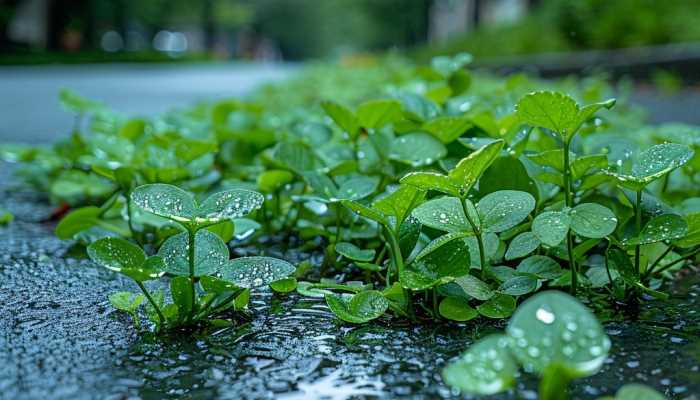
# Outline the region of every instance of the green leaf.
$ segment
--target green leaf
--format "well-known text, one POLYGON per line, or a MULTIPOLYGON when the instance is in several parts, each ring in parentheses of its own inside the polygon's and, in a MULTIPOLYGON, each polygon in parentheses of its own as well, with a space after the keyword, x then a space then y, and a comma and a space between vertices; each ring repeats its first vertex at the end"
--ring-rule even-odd
POLYGON ((286 278, 275 281, 270 283, 270 287, 277 293, 288 293, 294 291, 297 287, 297 282, 296 278, 290 277, 292 278, 286 278))
POLYGON ((585 175, 592 169, 602 169, 608 167, 608 156, 605 154, 592 154, 594 155, 589 155, 577 157, 576 156, 574 160, 571 164, 571 169, 573 180, 577 180, 581 178, 585 175))
POLYGON ((326 113, 343 131, 347 132, 351 139, 354 140, 357 136, 359 128, 358 122, 353 112, 341 104, 331 101, 325 101, 320 104, 326 113))
POLYGON ((514 227, 524 220, 535 207, 535 200, 533 196, 525 192, 509 190, 502 190, 488 194, 479 201, 476 207, 482 227, 483 231, 496 233, 504 231, 514 227))
POLYGON ((483 174, 479 181, 479 194, 486 195, 501 190, 513 190, 526 192, 531 194, 536 200, 540 198, 539 189, 534 179, 530 177, 526 168, 521 160, 511 156, 505 157, 498 157, 492 164, 483 174), (505 175, 503 171, 509 172, 505 175))
MULTIPOLYGON (((210 275, 220 271, 224 266, 228 260, 229 255, 227 246, 217 235, 207 230, 200 230, 196 233, 195 240, 195 253, 194 276, 210 275)), ((167 239, 158 251, 158 255, 162 258, 165 264, 165 271, 171 274, 183 276, 189 276, 189 236, 187 232, 183 232, 167 239)))
POLYGON ((100 208, 92 206, 87 206, 75 210, 65 216, 56 226, 55 233, 58 238, 62 240, 68 240, 73 239, 76 234, 93 227, 98 223, 101 212, 100 208))
POLYGON ((386 216, 379 212, 375 210, 361 204, 355 201, 347 200, 343 200, 342 204, 346 207, 360 216, 364 217, 379 223, 385 227, 390 228, 390 224, 386 216))
POLYGON ((401 252, 405 259, 409 257, 416 246, 417 243, 420 236, 422 225, 416 218, 411 215, 409 215, 404 221, 399 228, 398 241, 401 252))
POLYGON ((507 390, 514 386, 518 367, 509 350, 507 336, 498 334, 488 336, 469 347, 467 351, 455 360, 449 363, 442 373, 445 384, 458 389, 464 393, 475 395, 492 395, 507 390))
POLYGON ((273 155, 274 159, 286 167, 298 174, 315 170, 319 167, 320 162, 318 158, 308 146, 302 143, 285 141, 279 143, 275 148, 273 155))
POLYGON ((576 233, 581 236, 589 238, 603 238, 613 233, 617 225, 617 219, 614 213, 609 209, 601 205, 594 203, 584 203, 578 205, 569 211, 571 229, 576 233))
POLYGON ((190 194, 175 186, 166 184, 149 184, 135 188, 130 197, 134 203, 145 211, 159 216, 175 220, 181 222, 192 220, 195 216, 196 210, 196 206, 194 201, 190 194))
POLYGON ((664 214, 653 219, 646 224, 638 237, 631 239, 624 244, 635 245, 641 245, 682 238, 686 236, 688 232, 688 225, 684 218, 678 215, 672 214, 664 214))
POLYGON ((429 165, 443 158, 447 153, 445 146, 438 140, 428 134, 420 132, 415 132, 402 135, 395 138, 391 146, 390 158, 394 160, 406 163, 414 167, 429 165))
POLYGON ((380 291, 368 290, 355 294, 354 296, 330 294, 325 295, 326 303, 334 314, 343 321, 358 324, 365 323, 377 318, 384 314, 389 306, 389 302, 380 291))
POLYGON ((357 261, 368 262, 373 261, 375 254, 375 250, 371 249, 361 249, 353 244, 346 242, 339 242, 335 247, 336 252, 345 257, 351 260, 357 261))
POLYGON ((376 190, 380 180, 376 177, 359 176, 357 177, 351 178, 341 183, 338 189, 338 200, 360 200, 372 194, 376 190))
POLYGON ((523 232, 512 239, 505 254, 505 260, 511 260, 527 256, 534 251, 540 246, 540 241, 537 236, 531 232, 523 232))
MULTIPOLYGON (((454 197, 443 197, 430 200, 422 204, 413 210, 412 215, 417 218, 420 223, 426 226, 443 231, 450 232, 472 232, 471 226, 464 215, 460 200, 454 197)), ((476 214, 476 210, 472 204, 467 200, 469 206, 474 210, 474 214, 476 214)))
POLYGON ((517 267, 518 272, 535 275, 538 279, 556 279, 560 277, 562 273, 561 270, 561 266, 553 259, 549 257, 541 255, 534 255, 523 260, 517 267))
POLYGON ((531 276, 524 276, 514 276, 502 283, 498 289, 499 292, 505 294, 515 296, 520 296, 535 291, 537 288, 537 280, 531 276))
POLYGON ((375 201, 371 206, 376 210, 386 215, 392 216, 396 218, 396 226, 400 226, 414 208, 424 200, 425 196, 425 192, 415 187, 408 185, 403 185, 386 196, 375 201))
POLYGON ((470 256, 468 248, 463 239, 469 233, 457 232, 444 235, 430 242, 401 273, 400 280, 403 287, 415 290, 423 290, 441 284, 446 283, 457 277, 468 274, 470 266, 470 256))
POLYGON ((547 211, 536 216, 531 227, 532 231, 538 238, 541 242, 549 246, 554 247, 563 241, 569 229, 571 223, 571 219, 568 213, 560 211, 547 211))
POLYGON ((178 308, 179 314, 181 318, 189 314, 192 308, 193 300, 191 288, 191 282, 189 277, 181 276, 171 278, 170 283, 171 295, 173 302, 178 308))
POLYGON ((427 122, 422 125, 421 129, 431 134, 445 144, 448 144, 452 142, 462 135, 468 128, 472 126, 471 122, 468 118, 449 116, 442 116, 427 122))
POLYGON ((412 172, 401 178, 400 183, 414 186, 425 191, 432 190, 438 191, 453 196, 458 197, 460 196, 459 183, 447 176, 434 172, 412 172))
POLYGON ((693 157, 694 153, 688 146, 672 143, 665 143, 663 144, 655 145, 641 153, 633 165, 630 174, 611 172, 606 172, 616 178, 616 179, 621 186, 636 191, 641 190, 655 180, 660 178, 676 169, 688 162, 693 157))
POLYGON ((202 276, 200 279, 200 283, 205 292, 219 294, 230 292, 236 292, 243 289, 230 282, 222 279, 211 276, 202 276))
MULTIPOLYGON (((561 173, 564 171, 563 158, 563 149, 554 149, 552 150, 547 150, 539 153, 531 154, 527 154, 527 157, 539 165, 543 166, 550 167, 561 173)), ((574 154, 570 152, 570 156, 573 156, 572 159, 576 157, 574 154)))
POLYGON ((288 171, 276 169, 273 169, 262 172, 257 179, 257 186, 259 190, 265 193, 271 193, 282 188, 285 185, 293 181, 294 175, 288 171))
POLYGON ((462 322, 476 318, 478 316, 478 312, 473 308, 469 304, 464 298, 458 297, 446 297, 439 303, 439 311, 440 315, 447 319, 462 322))
POLYGON ((510 339, 514 355, 526 370, 543 374, 549 366, 556 363, 564 367, 568 377, 572 379, 592 375, 600 369, 610 348, 610 341, 596 317, 576 299, 562 292, 554 291, 546 291, 533 296, 520 305, 510 321, 506 331, 510 339))
POLYGON ((87 249, 88 255, 93 261, 110 270, 121 273, 136 281, 140 282, 160 277, 164 274, 162 260, 158 257, 152 257, 147 260, 146 255, 141 248, 123 239, 110 237, 106 237, 98 240, 90 244, 87 249))
POLYGON ((666 397, 652 388, 645 385, 633 383, 629 383, 620 388, 616 394, 615 400, 666 400, 666 397))
POLYGON ((142 294, 137 294, 129 292, 123 291, 121 292, 117 292, 109 295, 109 300, 112 306, 118 310, 127 312, 131 313, 135 312, 140 305, 145 300, 145 296, 142 294))
POLYGON ((478 300, 485 301, 491 299, 496 293, 491 289, 489 285, 472 275, 467 274, 456 278, 453 282, 459 286, 465 294, 478 300))
POLYGON ((504 294, 498 294, 491 298, 487 301, 477 306, 477 311, 482 315, 489 318, 498 319, 509 317, 514 311, 516 307, 516 301, 514 297, 504 294))
POLYGON ((273 282, 283 279, 287 277, 295 272, 295 267, 288 262, 277 258, 256 256, 252 257, 243 257, 231 260, 226 265, 221 271, 223 278, 234 283, 237 286, 245 288, 252 288, 267 285, 273 282))
POLYGON ((197 209, 197 217, 204 219, 210 222, 240 218, 261 207, 265 198, 258 192, 242 189, 234 189, 213 194, 206 199, 197 209))
POLYGON ((459 184, 461 193, 461 197, 465 197, 484 172, 494 161, 498 156, 505 143, 503 140, 497 140, 481 147, 459 162, 453 170, 449 172, 449 177, 459 184))
POLYGON ((390 100, 373 100, 365 102, 359 105, 356 113, 359 124, 363 127, 376 129, 393 122, 400 118, 402 106, 401 103, 395 100, 390 100))

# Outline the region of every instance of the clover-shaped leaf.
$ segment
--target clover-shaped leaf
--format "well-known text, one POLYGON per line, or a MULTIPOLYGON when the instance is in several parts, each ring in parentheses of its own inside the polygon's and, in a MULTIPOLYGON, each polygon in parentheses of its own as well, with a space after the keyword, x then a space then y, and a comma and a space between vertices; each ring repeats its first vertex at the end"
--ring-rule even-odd
POLYGON ((138 187, 132 192, 131 197, 133 202, 145 211, 163 217, 175 220, 181 222, 192 220, 196 215, 197 210, 195 202, 191 195, 176 186, 165 184, 149 184, 138 187))
POLYGON ((559 245, 564 239, 570 227, 571 222, 571 218, 567 212, 559 211, 548 211, 540 214, 534 219, 532 226, 532 231, 542 243, 552 247, 559 245))
POLYGON ((367 290, 358 293, 352 296, 346 295, 326 294, 325 299, 327 304, 333 313, 340 319, 344 321, 357 324, 366 323, 383 315, 389 306, 389 302, 381 292, 373 290, 367 290))
POLYGON ((511 260, 527 256, 537 249, 541 243, 537 236, 532 232, 524 232, 519 234, 514 238, 511 241, 505 254, 505 260, 511 260))
POLYGON ((516 308, 516 301, 513 296, 506 294, 497 294, 485 302, 477 306, 477 310, 479 314, 489 318, 498 319, 509 317, 513 313, 516 308))
POLYGON ((349 259, 354 261, 369 262, 373 260, 376 252, 372 249, 361 249, 353 244, 346 242, 339 242, 335 247, 335 251, 341 255, 349 259))
POLYGON ((515 383, 515 378, 518 367, 510 352, 508 338, 504 335, 496 334, 489 336, 469 347, 467 351, 450 363, 442 372, 443 378, 447 384, 465 393, 476 395, 492 395, 511 388, 515 383))
POLYGON ((240 287, 247 288, 252 288, 267 285, 275 281, 285 278, 295 272, 295 268, 291 263, 277 258, 257 256, 251 257, 242 257, 229 261, 221 271, 223 278, 231 282, 240 287))
MULTIPOLYGON (((450 232, 463 232, 472 230, 471 226, 465 216, 459 199, 452 197, 443 197, 441 198, 433 199, 426 202, 417 207, 413 210, 412 215, 417 218, 420 223, 426 226, 443 231, 450 232)), ((475 208, 470 201, 467 200, 468 210, 472 209, 474 217, 472 220, 478 221, 478 216, 475 208)))
POLYGON ((501 190, 489 194, 485 196, 478 202, 476 207, 482 227, 485 232, 491 232, 498 233, 509 229, 517 225, 529 215, 535 208, 535 198, 527 192, 508 190, 501 190))
POLYGON ((603 238, 611 234, 615 229, 617 225, 617 219, 615 215, 610 209, 595 203, 582 203, 570 210, 569 215, 571 219, 570 224, 571 229, 576 233, 581 236, 589 238, 603 238))
POLYGON ((448 296, 441 300, 438 309, 440 315, 447 319, 463 322, 476 318, 478 316, 478 312, 470 306, 467 300, 462 297, 456 297, 448 296))
POLYGON ((645 225, 638 237, 629 240, 624 244, 635 245, 641 245, 682 238, 688 234, 688 224, 684 218, 675 214, 665 214, 652 219, 645 225))
POLYGON ((233 189, 213 194, 203 201, 201 205, 197 208, 197 217, 212 222, 240 218, 261 207, 265 198, 261 194, 254 191, 242 189, 233 189))
POLYGON ((564 293, 555 291, 548 291, 537 294, 520 305, 512 317, 506 330, 511 342, 512 353, 528 372, 544 373, 550 365, 556 364, 562 367, 570 379, 588 376, 598 371, 606 358, 610 347, 610 341, 596 317, 584 306, 574 298, 564 293))
POLYGON ((609 171, 605 173, 613 176, 617 181, 620 186, 632 190, 639 191, 655 180, 660 178, 678 168, 686 163, 693 157, 694 153, 688 146, 674 143, 666 143, 653 146, 642 152, 632 166, 631 171, 628 173, 609 171))
MULTIPOLYGON (((219 236, 207 230, 199 230, 195 236, 194 276, 199 276, 210 275, 220 271, 227 261, 229 256, 228 248, 219 236)), ((163 259, 165 266, 165 271, 175 275, 186 276, 190 276, 189 255, 189 236, 187 231, 170 237, 164 243, 158 251, 158 255, 163 259)))
POLYGON ((528 274, 529 275, 517 275, 510 278, 503 282, 498 288, 498 292, 513 296, 521 296, 525 294, 530 293, 536 290, 538 285, 538 282, 536 278, 528 274))
POLYGON ((561 266, 553 259, 549 257, 541 255, 534 255, 523 260, 517 267, 517 272, 530 274, 535 276, 540 279, 555 279, 561 276, 561 266))
POLYGON ((95 262, 108 269, 125 275, 138 282, 145 281, 163 276, 166 272, 164 269, 163 261, 159 256, 147 257, 141 248, 123 239, 119 238, 107 237, 96 241, 90 244, 87 249, 89 257, 95 262))
POLYGON ((456 284, 465 294, 478 300, 485 301, 493 297, 495 293, 487 283, 470 274, 469 274, 454 278, 453 284, 456 284))

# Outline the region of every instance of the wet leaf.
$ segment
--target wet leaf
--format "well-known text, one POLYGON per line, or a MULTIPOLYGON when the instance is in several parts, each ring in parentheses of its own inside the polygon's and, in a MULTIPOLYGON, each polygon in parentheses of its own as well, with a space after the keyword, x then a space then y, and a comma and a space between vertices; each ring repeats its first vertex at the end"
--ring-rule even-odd
POLYGON ((596 317, 584 306, 574 298, 562 292, 554 291, 546 291, 533 296, 520 305, 510 321, 506 330, 511 342, 512 353, 528 372, 543 374, 549 366, 556 363, 563 367, 568 377, 572 379, 592 375, 600 369, 610 348, 610 341, 596 317))
POLYGON ((514 386, 518 367, 509 350, 507 336, 498 334, 489 336, 469 347, 467 351, 453 361, 443 370, 442 374, 446 384, 468 394, 479 395, 492 395, 506 390, 514 386))
POLYGON ((481 147, 467 156, 467 157, 461 160, 449 174, 449 177, 459 184, 462 197, 466 196, 484 172, 494 161, 498 156, 504 145, 504 140, 496 140, 481 147))
POLYGON ((476 208, 478 212, 483 231, 496 233, 504 231, 514 227, 524 220, 535 207, 535 199, 528 193, 519 191, 505 190, 501 190, 489 194, 482 198, 477 204, 476 208))
POLYGON ((664 214, 653 219, 646 224, 638 237, 631 239, 625 243, 630 245, 647 244, 682 238, 688 233, 688 225, 684 218, 678 215, 672 214, 664 214))
POLYGON ((482 315, 489 318, 497 319, 506 318, 513 314, 516 307, 516 301, 514 297, 504 294, 498 294, 491 298, 487 301, 477 306, 477 311, 482 315))
POLYGON ((141 248, 123 239, 108 237, 96 241, 90 244, 87 249, 88 254, 93 261, 110 270, 121 273, 136 281, 140 282, 160 277, 165 273, 162 261, 159 257, 155 256, 147 259, 146 255, 141 248))
POLYGON ((288 171, 276 169, 273 169, 262 172, 257 179, 257 186, 259 190, 265 193, 271 193, 283 187, 287 184, 293 181, 294 175, 288 171))
POLYGON ((693 157, 694 153, 688 146, 672 143, 665 143, 663 144, 655 145, 641 153, 633 165, 630 172, 626 173, 611 171, 606 171, 607 174, 613 176, 617 181, 619 185, 630 190, 639 191, 655 180, 660 178, 686 163, 693 157))
POLYGON ((394 121, 401 117, 401 111, 402 107, 400 102, 393 100, 382 99, 380 100, 373 100, 367 101, 359 105, 356 113, 358 122, 362 127, 378 129, 385 125, 394 121))
POLYGON ((395 138, 391 147, 390 158, 409 164, 414 167, 429 165, 437 161, 442 158, 447 154, 447 150, 441 142, 428 134, 420 132, 415 132, 402 135, 395 138))
POLYGON ((489 285, 476 277, 468 274, 456 278, 453 282, 459 286, 465 294, 478 300, 485 301, 491 299, 496 293, 491 289, 489 285))
POLYGON ((381 213, 395 217, 396 221, 396 225, 400 227, 403 222, 414 208, 424 200, 425 196, 425 192, 419 189, 409 185, 400 185, 398 188, 386 196, 375 201, 372 205, 373 208, 381 213))
POLYGON ((97 224, 101 213, 101 209, 93 206, 87 206, 75 210, 66 215, 56 226, 55 233, 58 238, 62 240, 68 240, 73 239, 75 235, 90 228, 91 228, 97 224))
POLYGON ((440 315, 449 320, 464 322, 475 318, 478 316, 478 312, 473 308, 469 304, 464 298, 458 297, 446 297, 439 303, 439 311, 440 315))
POLYGON ((527 256, 537 249, 540 245, 540 241, 536 235, 531 232, 523 232, 512 239, 505 254, 505 260, 511 260, 527 256))
POLYGON ((175 220, 180 222, 189 221, 195 217, 196 210, 196 206, 194 201, 190 194, 175 186, 166 184, 149 184, 138 187, 132 192, 131 197, 133 202, 145 211, 159 216, 175 220))
MULTIPOLYGON (((412 215, 417 218, 420 223, 426 226, 443 231, 450 232, 468 232, 472 231, 471 226, 464 215, 460 200, 454 197, 443 197, 441 198, 433 199, 426 202, 417 207, 413 210, 412 215)), ((467 199, 468 205, 474 210, 474 215, 478 218, 475 207, 467 199)))
POLYGON ((262 206, 264 198, 261 194, 254 191, 242 189, 234 189, 213 194, 206 199, 197 209, 196 214, 198 218, 203 218, 210 222, 226 220, 243 217, 253 211, 256 210, 262 206))
POLYGON ((340 184, 338 191, 338 199, 343 200, 360 200, 370 195, 376 190, 380 180, 376 177, 359 176, 347 180, 340 184))
POLYGON ((468 118, 449 116, 442 116, 427 122, 422 125, 421 129, 431 134, 445 144, 448 144, 452 142, 462 135, 468 128, 472 126, 471 122, 468 118))
POLYGON ((243 257, 231 260, 225 265, 221 271, 223 278, 234 283, 235 285, 245 288, 253 288, 266 285, 279 280, 284 279, 295 272, 295 267, 288 262, 277 258, 255 256, 253 257, 243 257))
POLYGON ((359 126, 359 124, 355 116, 351 110, 340 104, 332 101, 324 101, 320 104, 326 113, 343 131, 347 132, 352 140, 357 137, 359 126))
MULTIPOLYGON (((210 275, 220 271, 228 261, 229 255, 227 246, 217 235, 206 230, 200 230, 196 233, 195 240, 195 253, 194 276, 210 275)), ((165 264, 165 271, 174 275, 189 276, 190 272, 189 261, 189 237, 187 231, 168 238, 159 250, 158 254, 163 260, 165 264)))
POLYGON ((613 233, 617 225, 617 218, 611 210, 605 207, 595 203, 582 203, 570 210, 569 215, 571 219, 570 224, 571 229, 576 233, 581 236, 589 238, 603 238, 613 233))
POLYGON ((421 290, 451 281, 457 277, 465 275, 469 272, 470 262, 470 256, 468 248, 463 240, 467 233, 456 232, 444 235, 430 242, 401 273, 400 278, 402 286, 408 289, 421 290))
POLYGON ((371 249, 361 249, 353 244, 346 242, 339 242, 335 247, 336 252, 345 257, 351 260, 357 261, 368 262, 373 261, 375 254, 375 250, 371 249))
POLYGON ((297 287, 297 282, 296 278, 290 277, 292 278, 286 278, 274 281, 270 283, 270 287, 277 293, 288 293, 294 291, 297 287))
POLYGON ((366 290, 351 296, 346 295, 326 294, 325 299, 327 304, 333 313, 340 319, 346 322, 358 324, 365 323, 377 318, 384 314, 389 306, 389 302, 381 292, 373 290, 366 290))
POLYGON ((565 238, 570 226, 571 219, 568 213, 559 211, 547 211, 536 216, 531 227, 532 231, 542 243, 552 247, 559 245, 565 238))
POLYGON ((358 202, 349 200, 343 200, 342 203, 343 205, 357 214, 362 217, 364 217, 379 223, 387 228, 391 226, 386 216, 379 212, 358 202))
POLYGON ((459 188, 460 187, 459 183, 447 176, 434 172, 411 172, 405 176, 400 180, 401 184, 405 184, 414 186, 426 191, 433 190, 441 192, 452 196, 459 197, 460 193, 459 188))
POLYGON ((537 288, 537 280, 531 276, 513 276, 501 284, 498 289, 499 293, 507 294, 513 296, 520 296, 535 291, 537 288))
POLYGON ((535 255, 527 258, 520 262, 520 263, 517 267, 517 272, 525 273, 534 275, 541 279, 556 279, 560 277, 562 272, 560 264, 550 257, 540 255, 535 255))
POLYGON ((145 299, 145 296, 142 294, 137 294, 129 292, 122 291, 111 294, 109 297, 110 304, 115 308, 119 310, 132 313, 135 312, 145 299))
POLYGON ((170 280, 171 296, 175 305, 177 305, 180 319, 189 314, 192 309, 193 301, 193 294, 191 290, 191 285, 189 277, 179 276, 170 280))

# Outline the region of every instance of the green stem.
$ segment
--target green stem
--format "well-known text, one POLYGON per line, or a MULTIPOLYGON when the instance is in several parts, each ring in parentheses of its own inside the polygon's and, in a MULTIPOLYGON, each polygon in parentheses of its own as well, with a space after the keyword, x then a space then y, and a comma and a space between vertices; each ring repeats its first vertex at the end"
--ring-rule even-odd
POLYGON ((160 326, 163 327, 165 324, 165 318, 160 309, 142 282, 138 281, 136 281, 137 284, 147 299, 153 307, 155 310, 158 316, 160 322, 160 326))
MULTIPOLYGON (((404 269, 404 262, 400 247, 397 239, 398 233, 393 231, 387 227, 385 230, 390 241, 391 252, 396 269, 397 277, 397 281, 400 281, 400 277, 404 269)), ((407 289, 403 287, 403 293, 407 300, 407 312, 410 318, 414 320, 414 315, 411 292, 407 289)), ((389 268, 387 268, 387 274, 386 283, 387 287, 391 285, 390 280, 391 273, 389 268)))
MULTIPOLYGON (((208 314, 209 309, 218 296, 214 296, 208 301, 204 305, 200 310, 195 317, 196 320, 203 317, 208 314)), ((234 293, 228 297, 218 306, 211 311, 215 312, 223 306, 228 304, 236 297, 241 294, 241 291, 234 293)))
POLYGON ((487 279, 490 275, 490 266, 487 264, 485 250, 482 233, 480 229, 472 219, 469 214, 466 202, 466 198, 462 197, 461 196, 460 201, 462 208, 463 212, 474 233, 476 238, 479 251, 481 270, 482 279, 487 279))
POLYGON ((334 247, 337 245, 340 239, 341 233, 341 212, 342 208, 340 204, 341 203, 335 203, 336 223, 336 233, 334 241, 334 247))
POLYGON ((190 283, 191 297, 191 304, 190 313, 187 320, 191 321, 194 316, 195 310, 195 295, 196 297, 195 288, 195 246, 196 228, 189 225, 188 229, 188 250, 189 272, 190 283))
POLYGON ((100 211, 98 215, 101 217, 109 210, 119 197, 122 194, 121 190, 116 190, 100 207, 100 211))
MULTIPOLYGON (((571 181, 571 169, 569 151, 570 153, 570 142, 565 139, 563 149, 563 167, 564 169, 563 180, 565 195, 565 205, 569 208, 573 206, 573 197, 571 181)), ((575 296, 577 291, 578 281, 578 272, 573 247, 573 234, 570 229, 567 232, 567 249, 568 257, 571 273, 571 294, 575 296)))
MULTIPOLYGON (((638 190, 636 193, 635 214, 635 231, 637 236, 639 236, 641 232, 642 210, 642 190, 638 190)), ((640 275, 640 265, 641 245, 637 244, 635 247, 635 273, 639 281, 640 275)))
POLYGON ((700 248, 699 248, 686 255, 681 257, 681 258, 670 263, 666 265, 654 273, 653 275, 657 275, 660 274, 665 271, 671 267, 692 257, 700 253, 700 248))
POLYGON ((648 278, 652 273, 653 271, 663 259, 667 255, 672 251, 673 247, 673 246, 669 245, 665 251, 658 257, 644 273, 642 277, 644 279, 648 278))

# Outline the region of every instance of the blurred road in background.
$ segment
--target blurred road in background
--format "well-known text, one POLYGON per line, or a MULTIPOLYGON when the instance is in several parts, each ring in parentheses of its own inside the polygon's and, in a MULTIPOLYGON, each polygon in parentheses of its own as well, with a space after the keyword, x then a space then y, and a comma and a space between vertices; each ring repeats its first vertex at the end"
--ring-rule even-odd
POLYGON ((296 66, 284 64, 252 64, 150 64, 120 64, 79 66, 29 66, 0 68, 0 142, 18 142, 38 144, 50 143, 70 132, 75 117, 62 109, 58 101, 58 93, 61 88, 68 88, 83 96, 102 102, 114 110, 134 115, 152 115, 169 109, 191 105, 194 101, 245 95, 261 84, 290 77, 296 66))

